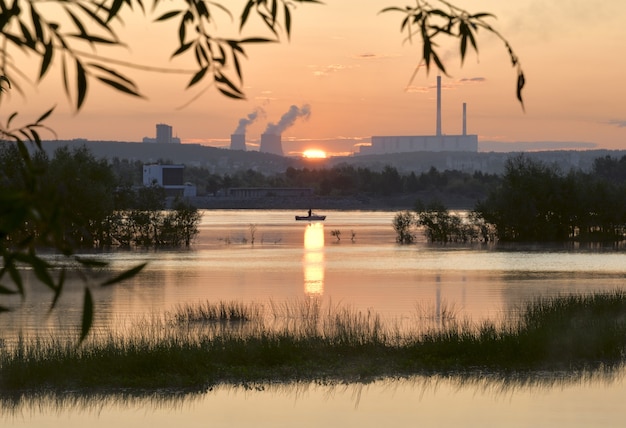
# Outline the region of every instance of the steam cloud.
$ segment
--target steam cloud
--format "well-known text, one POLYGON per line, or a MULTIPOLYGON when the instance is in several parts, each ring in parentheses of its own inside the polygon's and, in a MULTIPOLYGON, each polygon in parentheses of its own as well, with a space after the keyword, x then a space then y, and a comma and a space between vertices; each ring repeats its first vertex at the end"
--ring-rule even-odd
POLYGON ((307 104, 299 108, 293 104, 290 108, 281 118, 279 122, 275 124, 271 123, 268 124, 265 133, 267 134, 276 135, 280 135, 288 128, 292 126, 299 117, 302 117, 306 119, 310 116, 310 106, 307 104))
POLYGON ((237 127, 233 134, 236 135, 245 135, 247 126, 253 123, 257 119, 260 114, 265 113, 261 108, 257 108, 254 112, 251 113, 246 117, 240 119, 237 127))

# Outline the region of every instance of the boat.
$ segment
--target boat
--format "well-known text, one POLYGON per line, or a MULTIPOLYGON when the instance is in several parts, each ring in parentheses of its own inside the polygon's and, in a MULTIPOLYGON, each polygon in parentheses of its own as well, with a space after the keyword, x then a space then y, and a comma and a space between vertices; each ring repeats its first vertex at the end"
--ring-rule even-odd
POLYGON ((320 215, 314 214, 310 209, 307 216, 300 216, 296 215, 295 218, 296 221, 321 221, 325 220, 326 216, 324 215, 320 215))

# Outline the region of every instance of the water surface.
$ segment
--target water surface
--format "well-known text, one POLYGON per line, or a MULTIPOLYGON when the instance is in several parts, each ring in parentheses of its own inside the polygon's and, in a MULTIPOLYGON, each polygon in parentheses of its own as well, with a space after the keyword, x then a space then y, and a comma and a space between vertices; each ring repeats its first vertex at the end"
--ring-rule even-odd
MULTIPOLYGON (((518 247, 474 245, 432 245, 420 238, 415 245, 397 245, 391 223, 395 212, 329 211, 325 223, 295 222, 293 211, 219 211, 204 211, 200 235, 191 250, 114 252, 99 255, 112 263, 111 274, 148 260, 147 270, 134 279, 112 287, 94 289, 97 328, 125 325, 129 319, 172 309, 182 304, 206 301, 286 302, 312 298, 321 299, 327 304, 350 306, 357 310, 373 310, 388 320, 412 320, 425 308, 435 314, 452 307, 458 317, 497 319, 535 297, 623 288, 626 275, 626 258, 623 250, 610 248, 575 249, 565 246, 538 246, 518 247)), ((486 378, 470 382, 422 377, 401 381, 381 381, 365 385, 325 386, 313 385, 265 386, 262 391, 225 387, 176 399, 153 397, 103 397, 64 402, 44 400, 18 401, 18 406, 2 405, 3 426, 143 426, 164 427, 182 423, 189 427, 198 426, 349 426, 372 427, 391 423, 395 426, 572 426, 622 426, 626 421, 620 402, 626 394, 622 371, 604 377, 583 375, 561 381, 506 383, 486 378)), ((25 301, 12 300, 18 310, 0 316, 3 337, 46 332, 72 331, 79 323, 83 284, 78 278, 71 278, 56 310, 47 316, 51 294, 38 284, 29 271, 25 272, 28 293, 25 301)))

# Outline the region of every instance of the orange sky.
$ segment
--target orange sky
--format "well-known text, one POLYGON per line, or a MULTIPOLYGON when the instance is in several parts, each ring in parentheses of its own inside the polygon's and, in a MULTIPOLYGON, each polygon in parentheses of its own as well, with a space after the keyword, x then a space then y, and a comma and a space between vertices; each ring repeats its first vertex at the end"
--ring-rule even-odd
MULTIPOLYGON (((371 135, 423 135, 435 132, 435 72, 429 76, 421 69, 409 89, 407 85, 418 61, 419 44, 403 44, 399 14, 377 14, 383 7, 413 4, 411 0, 328 0, 325 5, 299 5, 294 14, 291 41, 250 47, 244 69, 245 101, 229 100, 211 88, 198 99, 185 106, 198 92, 185 89, 188 76, 129 71, 148 99, 134 99, 93 84, 85 107, 76 115, 64 96, 56 73, 52 73, 36 88, 27 88, 25 100, 15 93, 1 102, 2 116, 17 110, 24 119, 33 118, 54 104, 58 106, 48 123, 60 139, 82 138, 107 140, 140 141, 145 136, 154 137, 156 123, 169 123, 183 142, 201 142, 226 146, 240 119, 260 108, 264 112, 247 129, 248 147, 253 150, 268 123, 277 121, 293 105, 310 105, 309 120, 299 120, 283 133, 283 149, 288 154, 310 146, 333 152, 352 152, 358 142, 368 142, 371 135), (299 145, 289 140, 306 141, 299 145)), ((626 149, 626 56, 623 52, 626 39, 626 3, 621 0, 544 2, 537 0, 456 0, 457 4, 472 12, 490 11, 499 17, 493 24, 507 37, 518 54, 527 78, 524 112, 515 98, 516 74, 500 41, 484 33, 479 39, 479 57, 471 53, 461 69, 457 46, 443 47, 441 53, 451 75, 443 77, 443 133, 460 134, 462 103, 468 104, 468 132, 478 134, 479 142, 539 142, 552 141, 594 143, 596 148, 626 149)), ((187 68, 189 64, 168 61, 177 41, 176 27, 151 23, 151 18, 128 17, 120 34, 131 41, 129 51, 115 50, 116 57, 155 66, 187 68)), ((226 15, 215 29, 228 36, 235 28, 226 15)), ((229 1, 235 16, 239 15, 243 1, 229 1)), ((253 25, 245 33, 249 36, 267 35, 253 25)))

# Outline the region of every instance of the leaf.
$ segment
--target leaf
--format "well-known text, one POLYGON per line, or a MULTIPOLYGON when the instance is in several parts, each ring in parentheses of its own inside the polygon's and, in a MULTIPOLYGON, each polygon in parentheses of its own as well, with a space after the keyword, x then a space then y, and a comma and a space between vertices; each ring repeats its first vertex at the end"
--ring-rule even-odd
POLYGON ((123 4, 125 0, 113 0, 113 2, 109 11, 107 22, 109 22, 114 18, 116 17, 123 4))
POLYGON ((31 20, 33 25, 35 29, 35 33, 37 40, 43 40, 43 33, 41 25, 41 20, 38 13, 37 12, 31 2, 31 20))
POLYGON ((5 295, 13 295, 18 293, 18 291, 16 290, 11 289, 5 286, 0 284, 0 294, 5 295))
POLYGON ((236 99, 239 100, 243 99, 246 97, 242 94, 237 92, 234 93, 227 90, 223 88, 218 86, 218 88, 217 89, 224 95, 230 98, 236 99))
POLYGON ((81 62, 77 58, 76 62, 77 84, 77 109, 80 109, 84 102, 86 96, 87 90, 87 82, 86 75, 85 71, 81 62))
POLYGON ((243 97, 243 92, 238 88, 225 76, 219 73, 216 73, 214 77, 216 81, 216 82, 227 85, 230 88, 233 93, 236 93, 243 97))
POLYGON ((517 88, 517 98, 522 105, 523 110, 524 106, 522 96, 522 91, 525 85, 525 78, 524 73, 520 70, 518 71, 517 88))
POLYGON ((54 290, 56 287, 55 283, 49 271, 50 267, 51 267, 49 263, 45 261, 36 255, 31 255, 28 259, 27 263, 31 266, 36 277, 43 283, 51 289, 54 290))
POLYGON ((53 54, 53 47, 52 42, 49 42, 44 44, 44 54, 42 58, 42 62, 39 77, 39 79, 43 78, 43 77, 49 68, 50 65, 52 60, 53 54))
POLYGON ((119 275, 108 280, 101 284, 101 286, 107 286, 115 284, 131 278, 138 274, 143 269, 144 269, 147 263, 143 263, 128 270, 123 272, 119 275))
MULTIPOLYGON (((18 113, 17 112, 13 112, 9 117, 7 121, 7 127, 10 127, 10 125, 13 119, 17 117, 18 113)), ((8 78, 7 81, 8 83, 8 78)))
POLYGON ((88 34, 85 29, 85 28, 80 20, 66 7, 64 7, 65 11, 69 16, 73 22, 80 32, 80 36, 86 35, 88 34))
POLYGON ((246 38, 239 41, 240 44, 249 43, 270 43, 270 42, 274 43, 277 41, 270 39, 257 37, 253 37, 251 38, 246 38))
POLYGON ((97 79, 107 85, 121 92, 137 97, 142 97, 140 93, 133 87, 129 87, 135 85, 126 85, 120 82, 104 77, 100 76, 96 76, 97 79))
POLYGON ((62 293, 65 279, 65 269, 62 269, 60 275, 57 287, 55 289, 54 296, 51 305, 50 310, 54 309, 62 293))
POLYGON ((240 62, 238 57, 236 51, 233 50, 233 60, 235 68, 235 70, 240 81, 242 81, 242 72, 240 62))
POLYGON ((19 23, 24 39, 19 41, 18 46, 25 46, 33 50, 36 50, 36 43, 31 34, 28 28, 20 21, 19 23))
POLYGON ((378 14, 383 13, 395 11, 399 12, 406 13, 406 9, 401 8, 397 7, 389 7, 382 9, 378 14))
MULTIPOLYGON (((108 23, 104 20, 96 13, 88 8, 80 2, 73 2, 78 7, 95 22, 97 23, 110 34, 114 35, 113 28, 109 27, 108 23)), ((100 9, 95 9, 98 10, 100 9)))
POLYGON ((181 54, 190 48, 193 44, 192 42, 188 42, 190 43, 181 44, 181 45, 172 55, 172 57, 174 57, 181 54))
POLYGON ((291 28, 291 16, 288 4, 286 3, 284 4, 285 24, 285 28, 288 39, 290 38, 291 28))
POLYGON ((198 71, 192 78, 187 87, 188 88, 199 82, 205 75, 208 70, 208 67, 204 67, 198 71))
POLYGON ((252 0, 248 0, 248 1, 242 13, 240 20, 240 31, 242 30, 244 26, 247 21, 250 11, 254 5, 254 1, 252 0))
POLYGON ((181 14, 183 12, 180 10, 176 11, 171 11, 164 14, 157 18, 155 21, 165 21, 170 19, 181 14))
POLYGON ((94 312, 93 307, 93 301, 91 291, 86 287, 85 289, 83 305, 83 310, 81 327, 81 331, 80 342, 82 343, 88 335, 90 330, 93 323, 93 316, 94 312))
POLYGON ((51 108, 40 116, 37 120, 36 123, 38 124, 46 119, 51 115, 55 108, 56 107, 53 107, 51 108))

